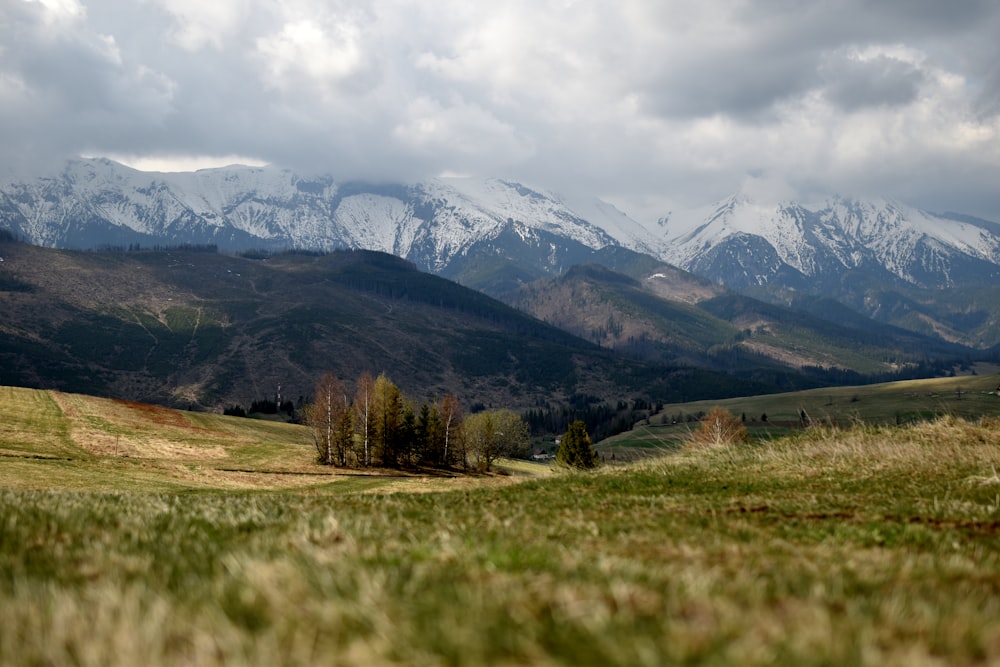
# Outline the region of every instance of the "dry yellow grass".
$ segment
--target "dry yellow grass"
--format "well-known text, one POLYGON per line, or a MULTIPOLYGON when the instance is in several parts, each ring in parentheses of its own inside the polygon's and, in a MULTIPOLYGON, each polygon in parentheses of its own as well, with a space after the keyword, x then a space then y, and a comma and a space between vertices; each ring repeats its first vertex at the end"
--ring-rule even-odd
POLYGON ((11 455, 63 457, 77 453, 69 434, 69 424, 49 392, 8 387, 0 387, 0 451, 11 455))

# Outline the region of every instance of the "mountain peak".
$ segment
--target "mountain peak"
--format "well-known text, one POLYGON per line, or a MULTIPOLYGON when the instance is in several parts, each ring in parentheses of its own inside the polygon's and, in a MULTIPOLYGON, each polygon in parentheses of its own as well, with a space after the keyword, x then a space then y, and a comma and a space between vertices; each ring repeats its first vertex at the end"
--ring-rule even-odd
POLYGON ((940 216, 911 207, 891 198, 861 199, 837 195, 809 207, 789 201, 764 205, 749 192, 742 190, 710 210, 703 209, 665 220, 666 260, 737 289, 790 279, 786 286, 799 287, 811 282, 836 281, 846 272, 865 268, 902 282, 920 286, 940 286, 954 284, 958 280, 989 283, 998 272, 1000 261, 1000 229, 988 223, 978 225, 975 219, 940 216))

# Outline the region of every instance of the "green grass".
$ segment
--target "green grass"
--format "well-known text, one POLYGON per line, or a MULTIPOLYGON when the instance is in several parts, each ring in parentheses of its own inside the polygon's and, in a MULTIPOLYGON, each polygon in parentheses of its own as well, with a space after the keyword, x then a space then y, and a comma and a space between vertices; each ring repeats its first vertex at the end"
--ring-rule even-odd
POLYGON ((856 423, 905 425, 950 416, 976 420, 983 417, 1000 417, 1000 397, 995 392, 1000 380, 995 374, 894 382, 859 386, 837 387, 724 399, 665 404, 659 412, 642 421, 632 430, 602 441, 595 446, 608 459, 614 451, 617 460, 631 460, 672 451, 686 442, 697 425, 697 419, 718 405, 738 417, 745 417, 745 423, 752 438, 767 440, 796 434, 806 425, 823 423, 849 426, 856 423), (802 411, 806 412, 806 422, 801 421, 802 411))
MULTIPOLYGON (((843 430, 818 427, 787 437, 737 446, 677 450, 667 456, 585 474, 510 463, 510 476, 452 479, 336 477, 289 487, 275 481, 237 487, 217 469, 234 461, 264 477, 298 446, 279 425, 201 415, 153 413, 145 428, 160 457, 118 456, 98 449, 81 458, 44 459, 15 454, 6 424, 14 411, 0 409, 0 664, 155 665, 261 664, 432 665, 534 664, 543 665, 846 665, 997 664, 1000 649, 1000 422, 945 418, 902 427, 870 425, 843 430)), ((41 429, 62 424, 63 434, 20 445, 24 453, 72 452, 87 405, 103 408, 101 428, 114 428, 140 443, 128 410, 90 399, 31 392, 41 429)), ((291 461, 287 470, 305 473, 311 464, 291 461)), ((26 418, 19 427, 22 439, 31 432, 26 418)), ((8 395, 28 401, 20 389, 8 395)))

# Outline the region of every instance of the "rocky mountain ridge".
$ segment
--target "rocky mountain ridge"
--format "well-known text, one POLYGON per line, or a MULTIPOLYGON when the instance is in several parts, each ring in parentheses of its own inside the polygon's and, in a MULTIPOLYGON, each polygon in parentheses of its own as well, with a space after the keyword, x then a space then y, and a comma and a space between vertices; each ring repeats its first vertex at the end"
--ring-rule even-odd
POLYGON ((573 202, 555 193, 500 179, 440 178, 413 184, 339 183, 328 177, 308 177, 274 167, 231 167, 170 174, 137 171, 103 158, 70 160, 59 174, 33 179, 9 178, 0 184, 0 227, 35 245, 68 248, 141 245, 213 244, 224 250, 334 249, 347 248, 387 252, 409 260, 422 269, 496 293, 544 275, 558 275, 574 264, 593 260, 595 251, 616 246, 655 257, 734 290, 765 286, 829 293, 850 273, 868 282, 924 288, 995 285, 1000 278, 1000 225, 968 216, 928 213, 888 199, 861 201, 837 196, 809 206, 791 202, 772 204, 745 191, 710 206, 672 213, 654 223, 642 224, 596 197, 573 202))
POLYGON ((820 292, 848 272, 861 272, 879 280, 925 288, 996 284, 1000 274, 1000 225, 966 216, 937 215, 885 199, 864 201, 837 196, 807 207, 790 201, 768 206, 740 193, 716 205, 664 217, 658 222, 664 233, 661 248, 663 260, 736 289, 771 284, 820 292))

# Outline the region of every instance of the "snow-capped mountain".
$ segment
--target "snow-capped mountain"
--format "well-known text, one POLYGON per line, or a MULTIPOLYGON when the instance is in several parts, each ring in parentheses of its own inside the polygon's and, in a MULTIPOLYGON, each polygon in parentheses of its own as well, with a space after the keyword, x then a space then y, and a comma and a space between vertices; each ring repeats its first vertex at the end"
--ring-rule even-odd
POLYGON ((933 214, 887 200, 861 201, 837 197, 809 207, 789 202, 773 205, 762 205, 743 193, 715 205, 672 215, 658 221, 663 233, 662 253, 665 260, 734 289, 765 285, 807 287, 820 292, 826 283, 838 283, 848 272, 921 287, 997 284, 1000 273, 1000 225, 963 216, 933 214))
POLYGON ((0 225, 36 245, 86 248, 113 245, 213 244, 227 250, 307 248, 311 249, 360 248, 383 251, 409 259, 422 268, 444 274, 455 261, 482 253, 514 258, 527 251, 539 256, 550 270, 560 270, 590 250, 621 244, 648 252, 653 240, 648 231, 606 202, 571 203, 557 195, 503 180, 435 179, 413 185, 374 185, 335 182, 327 177, 310 179, 279 168, 237 166, 186 173, 152 173, 136 171, 105 158, 71 160, 59 175, 27 181, 12 179, 0 184, 0 225))
POLYGON ((1000 281, 1000 225, 964 216, 931 214, 889 200, 861 201, 834 197, 815 205, 765 204, 744 191, 712 206, 673 213, 646 227, 599 199, 571 200, 548 191, 498 179, 439 178, 413 184, 376 185, 335 181, 329 177, 307 177, 276 167, 230 167, 186 173, 144 173, 103 158, 69 160, 62 172, 44 178, 0 180, 0 227, 36 245, 77 248, 138 245, 214 244, 225 250, 306 248, 311 249, 361 248, 388 252, 407 259, 423 269, 497 292, 548 273, 558 273, 579 262, 594 261, 595 251, 612 245, 647 254, 737 290, 764 285, 825 291, 843 282, 844 276, 924 287, 996 284, 1000 281))

